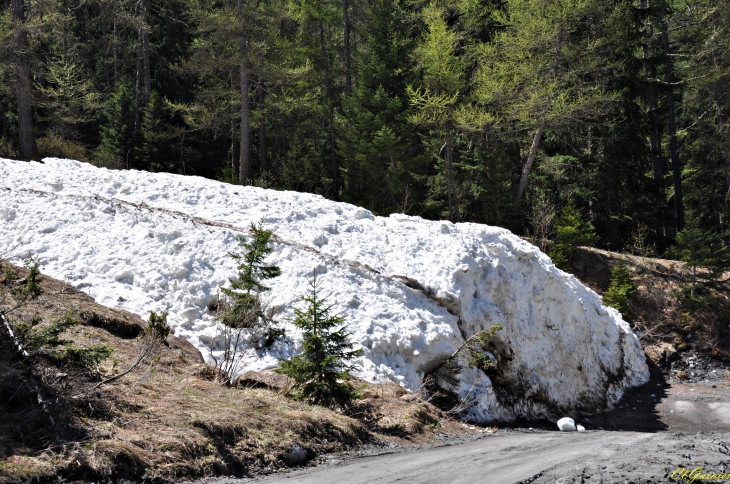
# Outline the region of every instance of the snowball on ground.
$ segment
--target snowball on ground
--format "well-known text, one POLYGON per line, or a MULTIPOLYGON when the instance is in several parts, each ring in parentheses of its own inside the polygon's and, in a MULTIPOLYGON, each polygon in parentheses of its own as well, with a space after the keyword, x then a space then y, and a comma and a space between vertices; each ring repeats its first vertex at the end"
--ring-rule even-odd
POLYGON ((568 417, 565 417, 558 420, 557 425, 561 432, 562 431, 577 431, 575 423, 573 419, 568 417))
POLYGON ((216 324, 209 310, 236 269, 227 252, 238 252, 237 237, 257 222, 276 233, 269 262, 280 266, 283 275, 266 283, 272 288, 266 297, 289 337, 263 354, 249 353, 240 371, 270 368, 298 351, 302 334, 289 323, 315 269, 321 277, 323 292, 346 319, 352 338, 363 348, 363 355, 354 362, 357 375, 371 382, 395 382, 413 391, 421 384, 423 375, 454 352, 464 339, 499 322, 505 326, 485 349, 498 366, 498 373, 490 378, 474 367, 463 370, 454 392, 476 402, 464 416, 479 421, 550 417, 554 408, 604 409, 619 399, 625 389, 648 381, 648 370, 639 341, 617 311, 602 306, 600 297, 568 274, 556 268, 545 254, 505 229, 478 224, 431 221, 400 214, 377 218, 361 207, 329 201, 318 195, 236 186, 198 177, 131 171, 113 171, 70 160, 46 159, 45 164, 0 160, 0 250, 15 248, 14 261, 31 252, 40 256, 44 273, 71 283, 103 304, 122 308, 146 317, 152 310, 166 310, 175 333, 189 340, 210 359, 210 346, 217 353, 216 324))

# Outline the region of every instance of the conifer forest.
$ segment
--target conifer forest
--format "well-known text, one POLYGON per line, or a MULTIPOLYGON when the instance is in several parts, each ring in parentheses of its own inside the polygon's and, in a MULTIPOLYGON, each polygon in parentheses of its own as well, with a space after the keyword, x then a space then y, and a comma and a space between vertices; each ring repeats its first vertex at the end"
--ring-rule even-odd
POLYGON ((273 189, 303 191, 362 206, 381 216, 396 212, 428 218, 502 226, 542 243, 556 238, 556 227, 571 227, 599 247, 622 251, 639 242, 663 255, 686 228, 729 241, 730 205, 730 0, 2 0, 0 15, 0 157, 38 160, 50 156, 76 159, 109 168, 172 172, 273 189))

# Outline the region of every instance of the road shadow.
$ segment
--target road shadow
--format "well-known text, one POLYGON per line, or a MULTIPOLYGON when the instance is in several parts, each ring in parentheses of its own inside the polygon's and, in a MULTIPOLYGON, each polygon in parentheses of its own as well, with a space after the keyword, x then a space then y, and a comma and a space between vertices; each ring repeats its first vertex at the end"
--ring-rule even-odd
MULTIPOLYGON (((614 406, 614 410, 596 414, 589 414, 579 411, 566 411, 563 416, 570 417, 587 430, 624 431, 647 432, 651 433, 668 430, 670 426, 663 421, 659 407, 662 401, 668 397, 668 392, 671 386, 661 369, 648 359, 650 374, 650 381, 642 386, 628 389, 620 401, 614 406)), ((551 420, 529 421, 524 420, 506 424, 499 424, 500 428, 524 431, 529 429, 552 431, 559 431, 556 422, 551 420)))

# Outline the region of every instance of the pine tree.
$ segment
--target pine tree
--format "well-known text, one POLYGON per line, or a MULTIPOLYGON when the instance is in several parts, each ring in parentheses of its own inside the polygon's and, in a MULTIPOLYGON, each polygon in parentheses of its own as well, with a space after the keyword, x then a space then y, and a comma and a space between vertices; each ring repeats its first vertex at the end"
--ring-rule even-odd
POLYGON ((422 86, 415 88, 408 86, 407 90, 411 104, 416 112, 410 117, 413 122, 420 125, 434 127, 443 133, 444 148, 443 175, 445 179, 448 205, 448 218, 453 222, 461 222, 458 196, 456 190, 454 168, 454 140, 458 108, 466 85, 464 77, 465 63, 463 59, 456 55, 458 44, 458 35, 449 28, 445 18, 445 11, 434 2, 423 10, 423 17, 428 29, 415 53, 419 65, 424 71, 422 86))
POLYGON ((296 316, 293 323, 303 331, 303 352, 289 360, 281 361, 279 372, 294 379, 297 396, 313 403, 330 407, 346 407, 356 394, 347 383, 350 367, 344 362, 359 355, 361 350, 353 349, 354 344, 349 341, 350 334, 346 330, 344 317, 332 314, 333 304, 328 304, 326 299, 319 294, 320 284, 315 270, 313 278, 309 282, 311 289, 302 299, 308 305, 305 311, 295 309, 296 316))

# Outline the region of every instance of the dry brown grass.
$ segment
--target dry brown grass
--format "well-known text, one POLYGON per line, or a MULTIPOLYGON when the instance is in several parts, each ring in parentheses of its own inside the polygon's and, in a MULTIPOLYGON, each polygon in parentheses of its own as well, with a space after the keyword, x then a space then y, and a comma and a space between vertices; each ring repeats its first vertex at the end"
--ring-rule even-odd
MULTIPOLYGON (((611 267, 619 260, 626 262, 638 291, 631 301, 631 313, 624 316, 640 334, 643 346, 659 346, 663 343, 670 343, 680 350, 692 349, 717 356, 730 356, 730 272, 719 279, 722 283, 709 290, 707 305, 691 309, 681 306, 677 296, 688 283, 688 275, 682 262, 652 258, 644 258, 626 254, 621 254, 593 248, 582 248, 573 264, 574 275, 601 295, 606 291, 610 283, 611 267)), ((701 279, 708 272, 700 270, 699 275, 701 279)))
MULTIPOLYGON (((435 432, 465 432, 464 427, 434 407, 415 398, 397 385, 376 385, 354 382, 356 386, 364 385, 363 396, 346 414, 292 400, 281 388, 256 388, 244 382, 235 388, 217 385, 197 350, 184 340, 171 336, 158 353, 138 370, 93 392, 89 400, 67 410, 66 421, 78 432, 65 434, 46 427, 46 438, 27 442, 21 434, 0 443, 0 482, 65 479, 138 479, 143 476, 172 480, 176 478, 218 475, 247 475, 284 469, 292 446, 300 445, 312 456, 354 448, 366 442, 387 440, 420 444, 435 442, 435 432)), ((47 321, 72 311, 83 323, 70 329, 65 336, 76 345, 106 344, 113 348, 112 357, 99 368, 104 375, 116 374, 131 365, 138 355, 139 341, 136 337, 144 324, 139 317, 126 312, 97 305, 90 297, 58 281, 43 277, 44 296, 23 309, 19 317, 28 318, 38 313, 47 321)), ((45 417, 37 408, 32 413, 33 397, 25 395, 26 408, 19 408, 0 404, 0 425, 23 417, 32 425, 45 417)), ((73 392, 78 385, 64 385, 69 379, 81 377, 46 367, 43 371, 35 370, 55 392, 73 392)), ((0 379, 0 398, 15 390, 13 383, 0 379)), ((20 363, 5 361, 7 367, 21 372, 20 363)))

